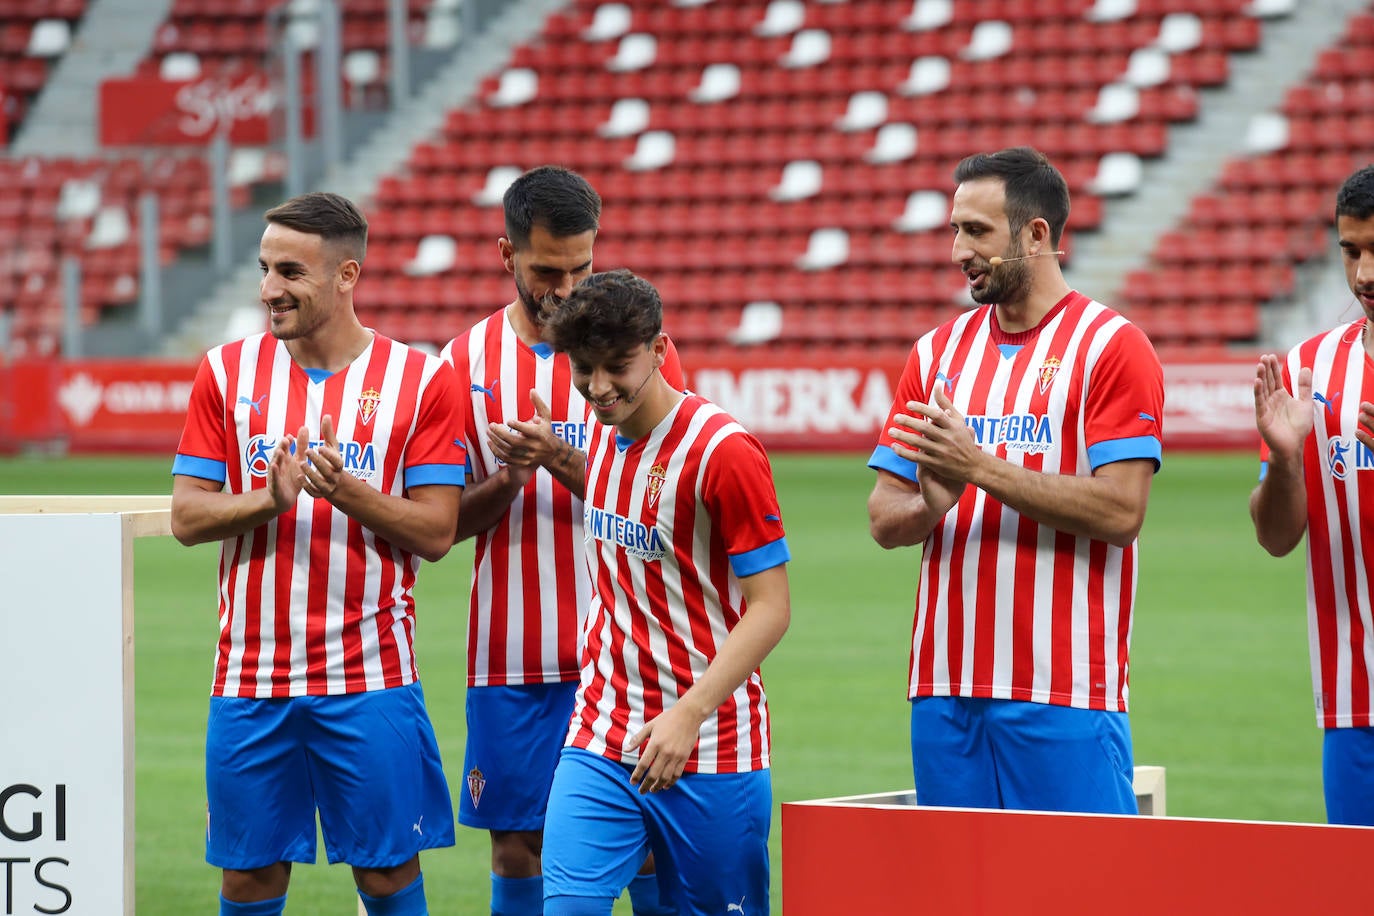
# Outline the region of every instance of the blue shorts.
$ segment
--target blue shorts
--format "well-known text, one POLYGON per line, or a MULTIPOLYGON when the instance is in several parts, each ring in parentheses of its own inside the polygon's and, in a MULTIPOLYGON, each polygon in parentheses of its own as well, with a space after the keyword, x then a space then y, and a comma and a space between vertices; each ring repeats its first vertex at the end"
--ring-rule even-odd
POLYGON ((405 863, 423 849, 455 845, 452 806, 433 729, 425 709, 422 688, 418 684, 358 694, 271 699, 211 697, 207 729, 206 752, 207 815, 206 862, 223 869, 250 870, 283 861, 315 862, 317 809, 329 860, 363 868, 386 868, 405 863))
POLYGON ((459 822, 466 826, 497 831, 542 831, 549 792, 561 749, 566 741, 578 683, 572 681, 545 684, 469 687, 465 697, 467 734, 464 762, 464 786, 459 799, 459 822))
POLYGON ((607 911, 639 870, 649 849, 654 853, 661 899, 673 902, 681 916, 743 912, 753 916, 765 916, 769 907, 769 836, 773 804, 769 770, 722 774, 684 774, 670 790, 644 795, 628 781, 633 768, 578 748, 563 749, 549 803, 542 858, 546 904, 555 896, 604 899, 607 911))
POLYGON ((1323 747, 1323 782, 1328 823, 1344 825, 1374 826, 1374 728, 1366 727, 1325 728, 1323 747))
POLYGON ((918 805, 993 808, 1120 814, 1139 813, 1133 787, 1133 755, 1127 714, 1002 699, 953 697, 920 697, 911 702, 911 741, 918 805))

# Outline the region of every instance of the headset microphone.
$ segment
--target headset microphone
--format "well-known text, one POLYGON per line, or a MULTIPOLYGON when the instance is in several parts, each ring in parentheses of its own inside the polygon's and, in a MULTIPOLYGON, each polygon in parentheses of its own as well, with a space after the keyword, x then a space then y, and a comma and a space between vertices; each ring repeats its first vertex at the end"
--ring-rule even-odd
POLYGON ((1035 254, 1009 258, 1004 258, 1000 256, 994 256, 989 259, 989 264, 994 267, 1004 263, 1049 255, 1063 255, 1066 253, 1060 249, 1059 251, 1041 252, 1035 254))
POLYGON ((628 404, 632 404, 640 394, 642 390, 658 369, 657 363, 646 376, 639 386, 635 390, 634 392, 626 396, 625 401, 628 404))

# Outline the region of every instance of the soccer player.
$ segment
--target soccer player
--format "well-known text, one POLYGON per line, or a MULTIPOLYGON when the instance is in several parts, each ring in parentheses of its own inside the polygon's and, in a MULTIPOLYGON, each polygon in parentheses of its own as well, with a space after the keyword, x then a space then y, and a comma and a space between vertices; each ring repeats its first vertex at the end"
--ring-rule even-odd
POLYGON ((757 440, 714 404, 678 390, 659 371, 667 356, 660 297, 651 284, 623 270, 591 275, 548 321, 548 339, 570 358, 573 380, 596 418, 589 431, 584 529, 594 588, 576 707, 551 790, 544 853, 545 914, 576 916, 611 913, 614 898, 651 847, 663 895, 684 914, 767 913, 769 901, 768 837, 770 828, 769 717, 758 666, 785 633, 791 614, 785 563, 790 559, 767 457, 757 440))
POLYGON ((329 862, 349 862, 368 913, 411 916, 427 913, 418 852, 454 843, 452 804, 417 673, 412 643, 416 619, 412 590, 421 559, 439 560, 453 544, 465 453, 461 437, 465 408, 449 366, 360 325, 352 303, 365 252, 367 222, 351 201, 334 194, 311 192, 268 210, 260 246, 261 300, 270 315, 270 332, 211 349, 199 367, 173 469, 172 530, 185 545, 221 540, 218 644, 206 739, 208 862, 223 869, 220 916, 261 916, 283 912, 292 863, 315 861, 317 808, 329 862))
POLYGON ((922 544, 909 680, 913 766, 919 804, 1118 813, 1136 813, 1128 701, 1128 654, 1137 571, 1136 540, 1161 455, 1162 369, 1145 334, 1109 308, 1069 288, 1055 256, 1069 211, 1068 185, 1040 152, 1023 147, 967 157, 955 168, 952 259, 965 275, 976 307, 920 337, 907 360, 887 423, 869 462, 878 474, 868 505, 872 537, 885 548, 922 544))
POLYGON ((1323 780, 1327 818, 1333 824, 1374 826, 1374 687, 1374 633, 1369 625, 1374 604, 1374 541, 1365 537, 1374 530, 1374 489, 1368 476, 1374 471, 1374 374, 1369 368, 1374 346, 1369 324, 1374 317, 1374 166, 1365 166, 1348 177, 1336 195, 1335 216, 1346 279, 1364 313, 1355 320, 1314 336, 1292 349, 1284 360, 1267 353, 1258 362, 1254 387, 1256 420, 1262 440, 1261 478, 1249 501, 1258 543, 1274 556, 1288 555, 1307 534, 1307 600, 1310 653, 1317 722, 1324 729, 1323 780))
MULTIPOLYGON (((540 858, 548 792, 571 715, 580 666, 581 638, 591 592, 582 543, 586 404, 572 381, 566 354, 556 353, 544 339, 545 322, 590 271, 601 209, 600 196, 580 175, 560 167, 544 166, 527 171, 508 188, 503 199, 506 235, 497 242, 503 263, 514 279, 516 299, 449 343, 441 353, 472 392, 465 434, 471 479, 464 493, 457 539, 476 537, 467 634, 465 786, 459 802, 459 822, 491 832, 491 913, 495 916, 537 916, 544 908, 540 858)), ((628 886, 636 916, 664 914, 651 864, 628 886)), ((666 374, 681 389, 681 369, 671 343, 666 374)))

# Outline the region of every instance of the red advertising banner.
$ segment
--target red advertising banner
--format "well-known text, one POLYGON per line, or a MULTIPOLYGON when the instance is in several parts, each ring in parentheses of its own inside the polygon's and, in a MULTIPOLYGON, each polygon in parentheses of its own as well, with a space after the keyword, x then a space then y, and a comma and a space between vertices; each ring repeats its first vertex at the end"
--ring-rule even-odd
POLYGON ((12 451, 31 443, 65 441, 72 451, 118 451, 173 454, 180 437, 196 369, 196 363, 137 360, 42 361, 32 360, 0 366, 0 451, 12 451))
MULTIPOLYGON (((871 450, 888 413, 903 365, 900 359, 834 362, 823 359, 804 365, 766 354, 741 356, 726 353, 703 360, 694 358, 688 368, 688 384, 697 392, 722 406, 762 440, 770 450, 871 450)), ((1238 356, 1195 363, 1175 361, 1165 364, 1165 449, 1259 448, 1254 422, 1253 382, 1256 357, 1238 356)))
MULTIPOLYGON (((65 441, 71 450, 113 450, 170 454, 178 442, 196 368, 196 363, 129 360, 46 361, 28 360, 0 366, 0 451, 13 451, 31 443, 65 441)), ((722 406, 774 451, 871 451, 889 410, 902 365, 899 360, 819 359, 802 366, 780 354, 739 356, 729 353, 691 360, 687 382, 692 389, 722 406)), ((1165 449, 1257 449, 1252 388, 1255 360, 1249 357, 1193 363, 1176 361, 1165 364, 1165 449)))
POLYGON ((823 359, 804 365, 765 355, 736 356, 728 353, 703 360, 694 357, 686 369, 691 389, 724 408, 772 450, 838 451, 871 450, 892 403, 895 387, 903 366, 902 361, 881 362, 833 361, 823 359))
POLYGON ((276 94, 266 73, 261 71, 246 71, 228 76, 207 77, 185 81, 170 81, 149 77, 106 79, 100 86, 99 113, 100 142, 106 146, 141 145, 206 145, 213 139, 222 124, 227 125, 231 144, 264 145, 271 141, 271 120, 276 101, 276 94))
POLYGON ((1183 362, 1171 361, 1164 364, 1165 388, 1165 433, 1166 447, 1248 447, 1258 454, 1259 436, 1255 425, 1254 382, 1258 356, 1237 356, 1230 361, 1183 362))

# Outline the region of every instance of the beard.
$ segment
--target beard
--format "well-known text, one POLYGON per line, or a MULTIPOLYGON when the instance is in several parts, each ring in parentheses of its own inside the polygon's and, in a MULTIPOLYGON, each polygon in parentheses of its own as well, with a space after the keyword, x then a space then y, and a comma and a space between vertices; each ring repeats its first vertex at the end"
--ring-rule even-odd
MULTIPOLYGON (((1030 283, 1030 271, 1029 262, 1025 260, 1003 262, 996 266, 987 265, 984 269, 984 283, 981 289, 971 290, 970 294, 973 301, 981 305, 992 304, 1006 304, 1019 301, 1025 297, 1030 283)), ((1002 255, 1005 259, 1024 257, 1024 248, 1018 243, 1002 255)))
POLYGON ((563 300, 558 297, 551 291, 540 298, 536 299, 517 274, 515 280, 518 299, 528 318, 537 327, 543 327, 548 320, 561 306, 563 300))
POLYGON ((292 340, 304 336, 311 329, 306 327, 299 300, 291 296, 283 296, 266 304, 269 311, 269 329, 274 338, 281 340, 292 340), (272 313, 272 308, 287 307, 292 310, 283 314, 279 320, 291 323, 285 326, 279 326, 272 313))

